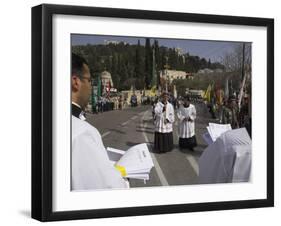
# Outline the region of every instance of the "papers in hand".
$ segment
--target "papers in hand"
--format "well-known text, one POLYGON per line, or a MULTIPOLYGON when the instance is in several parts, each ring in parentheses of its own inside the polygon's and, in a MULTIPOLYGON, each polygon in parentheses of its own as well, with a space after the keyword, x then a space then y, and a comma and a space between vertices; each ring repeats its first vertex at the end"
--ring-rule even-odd
POLYGON ((204 140, 208 145, 216 141, 217 138, 221 136, 221 134, 225 133, 227 131, 232 130, 232 129, 230 124, 223 124, 209 123, 209 127, 208 125, 207 128, 208 132, 203 134, 202 136, 204 140))
POLYGON ((107 148, 109 155, 110 160, 112 160, 116 169, 120 171, 121 175, 126 178, 131 178, 149 180, 149 174, 151 170, 151 169, 154 165, 149 151, 147 145, 144 143, 133 146, 126 151, 124 151, 112 148, 107 148), (121 156, 119 160, 117 160, 117 155, 121 156))
POLYGON ((207 133, 202 134, 202 136, 204 140, 207 144, 208 145, 212 144, 214 142, 211 137, 209 133, 210 132, 205 132, 207 133))

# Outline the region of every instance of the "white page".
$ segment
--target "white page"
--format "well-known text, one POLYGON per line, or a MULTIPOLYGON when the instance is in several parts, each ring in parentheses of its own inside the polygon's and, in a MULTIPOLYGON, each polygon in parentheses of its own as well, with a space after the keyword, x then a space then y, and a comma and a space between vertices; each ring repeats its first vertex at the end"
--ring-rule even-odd
POLYGON ((222 134, 227 131, 232 129, 230 124, 223 124, 209 123, 209 129, 211 132, 211 133, 209 132, 211 137, 212 137, 213 141, 214 141, 222 134))
POLYGON ((214 142, 212 138, 208 132, 207 132, 202 135, 202 136, 207 145, 209 145, 213 143, 214 142))
POLYGON ((107 151, 117 153, 121 155, 124 155, 125 153, 125 151, 118 149, 110 147, 107 147, 107 151))
POLYGON ((144 143, 132 147, 126 151, 126 152, 117 163, 117 165, 124 167, 128 175, 130 172, 134 172, 134 173, 138 172, 142 173, 143 172, 148 172, 154 165, 149 151, 146 144, 144 143))
POLYGON ((127 178, 132 178, 136 179, 149 180, 149 174, 130 174, 125 177, 127 178))
POLYGON ((207 126, 207 129, 210 136, 213 142, 215 141, 214 135, 213 135, 211 130, 209 126, 207 126))
POLYGON ((114 162, 114 165, 125 153, 125 151, 109 147, 107 147, 107 153, 110 161, 114 162))

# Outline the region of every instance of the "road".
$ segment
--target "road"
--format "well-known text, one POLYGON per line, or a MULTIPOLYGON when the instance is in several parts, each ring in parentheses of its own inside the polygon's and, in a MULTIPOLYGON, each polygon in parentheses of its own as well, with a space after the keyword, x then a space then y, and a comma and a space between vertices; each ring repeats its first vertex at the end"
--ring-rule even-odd
POLYGON ((206 127, 208 123, 213 121, 204 104, 196 104, 197 118, 195 122, 196 134, 198 145, 194 150, 194 152, 187 150, 182 150, 178 148, 178 122, 175 120, 173 131, 174 141, 174 149, 170 152, 160 154, 153 151, 154 132, 154 128, 151 111, 151 106, 141 106, 119 110, 105 112, 97 114, 87 114, 87 121, 94 126, 100 131, 105 147, 113 147, 118 149, 125 150, 134 145, 141 143, 147 143, 155 166, 151 171, 150 176, 150 180, 144 183, 144 180, 130 179, 130 187, 137 187, 167 186, 176 185, 189 185, 197 183, 198 171, 198 160, 202 153, 206 147, 201 135, 206 131, 206 127))

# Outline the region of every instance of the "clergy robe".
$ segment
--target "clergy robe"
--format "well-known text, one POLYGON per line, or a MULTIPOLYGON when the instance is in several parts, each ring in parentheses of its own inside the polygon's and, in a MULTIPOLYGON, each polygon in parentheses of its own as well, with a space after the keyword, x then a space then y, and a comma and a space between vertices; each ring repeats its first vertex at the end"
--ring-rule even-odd
POLYGON ((71 186, 72 190, 106 189, 111 188, 128 188, 128 184, 122 177, 119 171, 117 171, 110 161, 106 150, 104 146, 102 141, 101 136, 97 129, 85 121, 82 120, 77 117, 72 116, 72 154, 71 159, 72 163, 71 186))
POLYGON ((230 130, 224 133, 213 143, 206 148, 200 157, 198 162, 199 164, 199 172, 198 183, 218 183, 241 182, 247 182, 251 180, 251 170, 252 148, 252 142, 245 128, 230 130))
POLYGON ((177 114, 179 121, 178 130, 179 128, 179 146, 182 148, 188 148, 193 149, 197 144, 195 136, 195 127, 196 111, 195 106, 191 103, 188 107, 184 107, 182 104, 178 110, 177 114), (189 118, 192 120, 190 121, 184 119, 188 119, 189 118))
POLYGON ((174 109, 172 105, 168 102, 167 101, 165 112, 163 109, 165 105, 161 102, 158 102, 155 107, 154 111, 155 113, 154 118, 155 116, 155 130, 154 145, 154 149, 160 153, 170 151, 173 149, 173 131, 174 113, 174 109))

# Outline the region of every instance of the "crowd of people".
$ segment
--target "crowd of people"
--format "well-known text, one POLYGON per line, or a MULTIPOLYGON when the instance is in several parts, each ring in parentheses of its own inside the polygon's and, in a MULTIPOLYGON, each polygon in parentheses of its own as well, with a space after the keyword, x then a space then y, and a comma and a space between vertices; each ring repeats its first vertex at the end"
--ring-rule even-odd
POLYGON ((122 110, 124 107, 125 100, 124 102, 123 99, 121 95, 119 96, 115 96, 111 97, 103 96, 97 97, 96 103, 94 104, 92 104, 92 112, 95 113, 102 113, 106 111, 117 110, 122 110))
POLYGON ((219 123, 226 124, 230 124, 233 130, 234 129, 245 127, 251 138, 251 121, 250 102, 249 95, 245 94, 241 100, 241 105, 239 108, 238 103, 238 99, 237 95, 232 95, 227 98, 224 98, 222 102, 220 103, 215 101, 215 100, 210 102, 206 104, 213 119, 218 119, 219 123))

